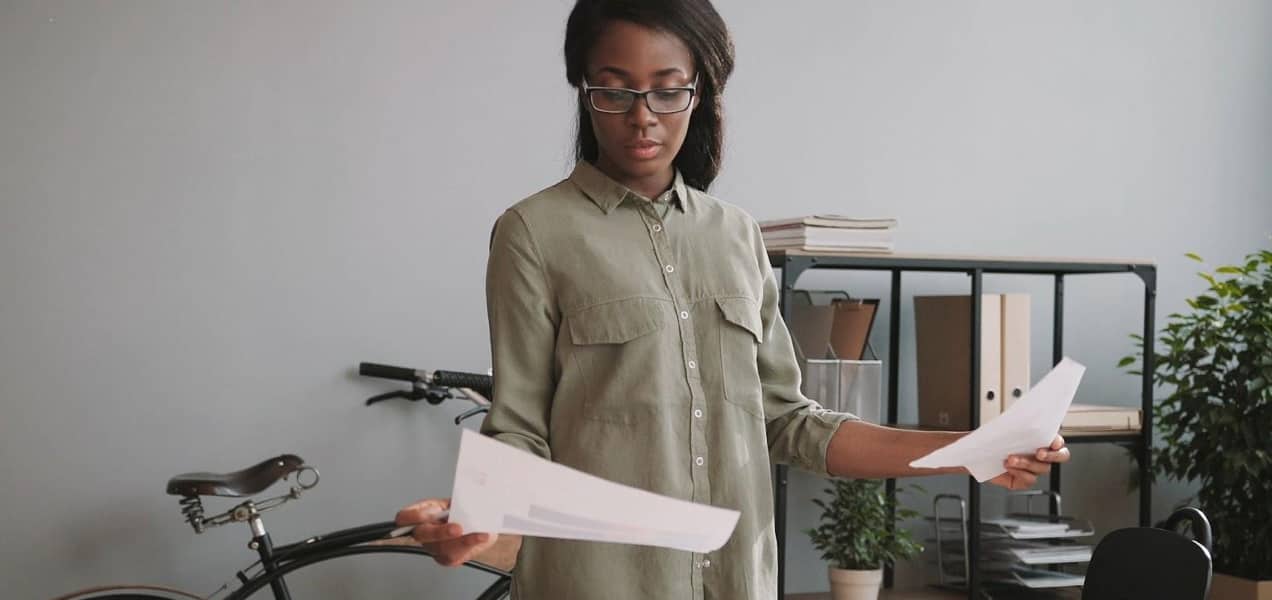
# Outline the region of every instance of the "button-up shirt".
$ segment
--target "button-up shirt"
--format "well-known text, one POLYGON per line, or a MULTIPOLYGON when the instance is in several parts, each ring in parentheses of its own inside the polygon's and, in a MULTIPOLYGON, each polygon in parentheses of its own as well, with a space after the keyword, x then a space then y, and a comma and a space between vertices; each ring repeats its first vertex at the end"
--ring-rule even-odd
MULTIPOLYGON (((685 185, 678 172, 671 188, 654 203, 618 183, 582 160, 567 179, 514 205, 498 219, 492 237, 486 284, 495 386, 493 406, 482 427, 483 433, 538 456, 616 482, 676 498, 741 511, 731 539, 718 551, 702 554, 656 547, 525 537, 514 572, 513 597, 519 599, 669 599, 772 600, 776 595, 777 562, 771 467, 775 462, 826 475, 828 443, 839 424, 853 416, 827 411, 800 393, 800 373, 788 330, 779 314, 777 286, 756 221, 741 209, 685 185)), ((634 515, 657 527, 658 515, 634 515)))

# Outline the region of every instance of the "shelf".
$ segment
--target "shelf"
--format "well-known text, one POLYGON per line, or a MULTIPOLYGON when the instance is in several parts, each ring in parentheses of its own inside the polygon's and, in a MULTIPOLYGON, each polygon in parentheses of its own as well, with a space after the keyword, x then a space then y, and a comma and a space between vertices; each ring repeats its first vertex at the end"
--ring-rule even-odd
POLYGON ((1053 274, 1112 273, 1157 269, 1154 261, 1143 259, 1100 258, 1021 257, 896 253, 840 253, 810 252, 794 250, 777 250, 768 253, 772 267, 781 267, 789 259, 806 259, 820 268, 877 269, 896 269, 908 271, 966 271, 976 269, 992 273, 1053 274))
MULTIPOLYGON (((1126 445, 1138 445, 1142 443, 1143 438, 1141 430, 1096 431, 1084 430, 1068 430, 1062 429, 1059 434, 1066 439, 1066 445, 1100 443, 1110 443, 1126 445)), ((883 424, 889 427, 901 429, 920 431, 955 431, 955 430, 911 424, 883 424)))
MULTIPOLYGON (((1088 274, 1132 274, 1144 284, 1142 338, 1151 340, 1155 334, 1157 267, 1152 260, 1112 258, 1071 258, 888 253, 814 252, 795 250, 778 250, 768 253, 771 266, 778 272, 782 319, 790 319, 790 300, 803 273, 819 269, 890 272, 891 280, 887 293, 889 311, 888 335, 886 420, 895 421, 898 417, 900 344, 904 273, 913 272, 961 273, 969 276, 972 323, 977 323, 986 274, 1049 275, 1054 277, 1052 315, 1052 363, 1059 363, 1064 357, 1065 276, 1088 274)), ((1139 525, 1148 526, 1151 513, 1152 411, 1154 383, 1151 353, 1141 371, 1140 412, 1144 430, 1060 430, 1069 445, 1110 443, 1131 449, 1141 468, 1139 476, 1139 525)), ((885 593, 879 597, 888 600, 935 598, 979 598, 986 587, 993 587, 995 599, 1016 597, 1012 591, 990 584, 976 566, 970 573, 969 589, 955 590, 946 588, 938 595, 908 592, 885 593)), ((779 598, 784 587, 787 498, 787 467, 779 465, 775 470, 775 517, 779 559, 778 580, 779 598)), ((973 378, 969 390, 969 414, 977 415, 978 404, 972 398, 978 395, 980 329, 973 326, 969 368, 973 378)), ((978 517, 981 513, 981 485, 968 477, 967 512, 978 517)), ((1058 494, 1062 482, 1060 465, 1054 465, 1047 486, 1058 494)), ((980 542, 969 545, 970 559, 974 565, 980 565, 980 542)), ((981 540, 984 536, 978 521, 966 533, 972 540, 981 540)), ((830 596, 826 594, 787 596, 795 600, 819 600, 830 596)), ((884 588, 891 588, 894 572, 884 569, 884 588)), ((895 494, 896 480, 887 480, 887 494, 895 494)), ((921 429, 912 425, 890 425, 894 427, 921 429)))
MULTIPOLYGON (((959 592, 949 591, 932 587, 923 589, 911 590, 884 589, 880 591, 879 600, 964 600, 967 596, 966 592, 959 592)), ((1042 591, 1033 590, 1017 592, 1015 597, 1026 597, 1031 599, 1078 600, 1081 596, 1080 591, 1069 589, 1065 590, 1042 591)), ((790 594, 785 595, 785 600, 832 600, 829 592, 816 593, 790 594)), ((996 593, 993 598, 1013 598, 1012 592, 1004 592, 1000 595, 996 593)))
POLYGON ((1065 438, 1066 445, 1098 443, 1112 443, 1126 445, 1139 445, 1143 443, 1143 436, 1141 431, 1137 430, 1113 431, 1101 431, 1065 430, 1061 429, 1060 435, 1065 438))

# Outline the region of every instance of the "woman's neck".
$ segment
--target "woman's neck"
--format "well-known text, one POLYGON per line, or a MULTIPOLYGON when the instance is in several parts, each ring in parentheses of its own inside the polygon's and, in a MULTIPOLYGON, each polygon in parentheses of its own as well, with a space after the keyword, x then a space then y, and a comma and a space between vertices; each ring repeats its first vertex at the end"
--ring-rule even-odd
POLYGON ((673 185, 675 173, 674 168, 669 165, 665 170, 646 176, 634 177, 619 170, 616 165, 600 156, 595 164, 596 168, 615 181, 647 199, 654 200, 673 185))

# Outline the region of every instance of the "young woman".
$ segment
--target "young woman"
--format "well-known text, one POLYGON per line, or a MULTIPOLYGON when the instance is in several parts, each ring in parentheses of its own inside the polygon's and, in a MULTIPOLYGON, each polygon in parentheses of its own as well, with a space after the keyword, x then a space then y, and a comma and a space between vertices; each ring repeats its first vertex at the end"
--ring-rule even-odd
MULTIPOLYGON (((911 469, 908 463, 963 434, 894 430, 827 411, 800 393, 800 374, 788 331, 778 313, 778 291, 756 221, 742 210, 704 193, 719 172, 723 145, 722 91, 733 67, 733 46, 725 25, 708 0, 579 0, 570 16, 565 39, 566 79, 579 90, 577 164, 569 178, 514 205, 498 219, 493 233, 486 283, 496 394, 482 432, 527 452, 610 480, 678 498, 742 511, 732 538, 717 552, 698 554, 652 547, 471 533, 432 518, 448 501, 430 498, 402 509, 398 523, 416 524, 414 538, 435 548, 441 563, 454 566, 474 557, 509 564, 515 555, 515 598, 669 598, 772 599, 776 594, 776 549, 770 476, 773 463, 789 464, 821 475, 880 478, 944 472, 911 469)), ((1054 463, 1069 459, 1059 438, 1033 456, 1004 457, 1006 472, 993 482, 1013 490, 1028 487, 1054 463)))

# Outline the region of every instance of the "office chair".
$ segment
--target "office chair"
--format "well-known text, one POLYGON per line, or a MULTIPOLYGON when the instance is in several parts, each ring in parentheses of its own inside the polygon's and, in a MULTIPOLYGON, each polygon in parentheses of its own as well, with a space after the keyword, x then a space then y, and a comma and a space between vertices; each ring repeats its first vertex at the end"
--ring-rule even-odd
POLYGON ((1117 530, 1107 535, 1096 547, 1086 573, 1081 600, 1205 600, 1211 581, 1211 547, 1212 535, 1209 521, 1202 511, 1192 506, 1174 512, 1160 528, 1129 528, 1117 530), (1188 521, 1195 540, 1178 533, 1180 524, 1188 521))

